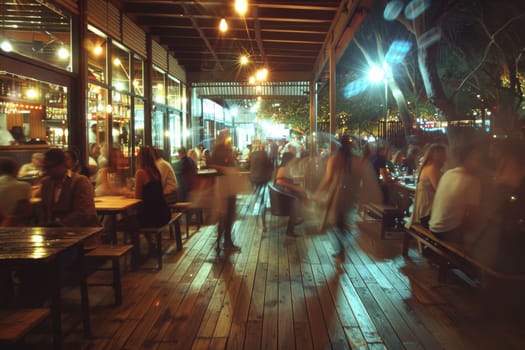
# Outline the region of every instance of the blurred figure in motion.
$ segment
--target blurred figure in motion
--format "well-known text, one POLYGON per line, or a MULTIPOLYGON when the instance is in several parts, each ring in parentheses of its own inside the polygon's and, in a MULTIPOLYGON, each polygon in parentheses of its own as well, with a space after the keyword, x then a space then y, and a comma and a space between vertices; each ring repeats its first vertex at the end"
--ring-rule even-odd
POLYGON ((116 195, 126 195, 131 193, 127 183, 127 177, 125 171, 127 167, 127 161, 124 157, 121 150, 117 148, 112 148, 109 152, 110 161, 106 162, 106 166, 102 166, 98 171, 96 177, 95 196, 116 195))
POLYGON ((523 247, 525 247, 525 154, 523 150, 525 146, 525 142, 515 139, 500 140, 496 171, 495 171, 492 190, 486 198, 491 200, 483 201, 485 205, 484 212, 489 219, 487 224, 474 242, 472 249, 477 257, 491 266, 494 266, 495 270, 507 273, 525 273, 525 259, 523 253, 523 247))
POLYGON ((224 235, 224 242, 223 246, 225 250, 239 250, 240 248, 233 243, 232 236, 233 225, 235 220, 236 206, 236 195, 234 185, 231 176, 236 173, 235 166, 235 160, 229 132, 227 129, 220 132, 209 161, 208 166, 217 170, 218 174, 215 184, 215 194, 218 201, 216 209, 218 210, 219 219, 218 228, 218 239, 217 246, 219 249, 220 243, 220 237, 224 235))
POLYGON ((252 151, 250 155, 250 180, 256 189, 270 181, 272 177, 274 168, 272 159, 268 155, 260 141, 255 140, 252 147, 252 151))
POLYGON ((23 224, 26 224, 31 215, 31 207, 29 201, 31 197, 31 185, 28 183, 19 181, 15 178, 18 170, 18 165, 14 159, 4 157, 0 157, 0 198, 3 198, 0 202, 0 226, 15 226, 23 224))
MULTIPOLYGON (((324 205, 324 212, 322 215, 321 230, 325 230, 332 225, 336 227, 341 235, 345 232, 348 218, 350 211, 355 207, 362 194, 362 200, 366 201, 377 202, 381 197, 379 188, 374 171, 369 162, 363 160, 360 156, 353 155, 351 139, 348 135, 342 135, 339 148, 337 152, 329 158, 324 176, 315 193, 314 198, 324 205)), ((345 254, 345 247, 343 242, 339 236, 337 236, 339 243, 339 252, 334 255, 344 260, 345 254)))

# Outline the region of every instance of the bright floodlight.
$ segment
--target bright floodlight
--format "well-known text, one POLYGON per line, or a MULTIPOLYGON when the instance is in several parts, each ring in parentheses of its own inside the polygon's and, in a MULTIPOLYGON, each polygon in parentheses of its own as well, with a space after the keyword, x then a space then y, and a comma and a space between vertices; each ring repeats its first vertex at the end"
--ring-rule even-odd
POLYGON ((385 76, 385 73, 383 69, 375 65, 371 67, 368 73, 368 79, 373 82, 378 82, 383 80, 385 76))
POLYGON ((248 7, 248 1, 246 0, 235 0, 234 6, 237 13, 243 16, 246 14, 248 7))

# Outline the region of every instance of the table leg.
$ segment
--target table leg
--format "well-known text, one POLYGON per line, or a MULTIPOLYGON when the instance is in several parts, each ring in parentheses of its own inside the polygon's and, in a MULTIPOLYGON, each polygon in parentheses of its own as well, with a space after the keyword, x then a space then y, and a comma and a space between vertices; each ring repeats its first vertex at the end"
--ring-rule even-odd
POLYGON ((61 299, 60 295, 61 283, 61 271, 59 261, 55 260, 56 261, 51 262, 48 271, 48 279, 51 283, 51 310, 53 329, 53 333, 54 349, 62 349, 62 339, 61 316, 61 299))
POLYGON ((79 256, 78 260, 80 284, 81 299, 82 311, 84 334, 87 337, 91 336, 90 312, 89 305, 89 301, 87 283, 87 277, 85 260, 83 247, 81 245, 79 248, 79 256))
POLYGON ((109 217, 109 223, 110 239, 112 244, 117 244, 117 225, 116 214, 110 214, 109 217))

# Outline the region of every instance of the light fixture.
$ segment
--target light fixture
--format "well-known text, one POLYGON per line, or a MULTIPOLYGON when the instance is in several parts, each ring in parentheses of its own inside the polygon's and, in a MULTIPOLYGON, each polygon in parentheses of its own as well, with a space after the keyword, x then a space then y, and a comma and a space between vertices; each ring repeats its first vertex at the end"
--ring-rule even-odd
POLYGON ((98 45, 94 47, 93 52, 94 54, 98 56, 98 55, 102 54, 103 50, 102 46, 98 45))
POLYGON ((63 45, 58 49, 57 54, 60 59, 64 60, 69 58, 69 50, 63 45))
POLYGON ((6 39, 5 39, 1 42, 0 47, 4 52, 11 52, 13 49, 13 47, 10 41, 6 39))
POLYGON ((248 60, 248 56, 244 55, 241 55, 239 61, 241 65, 245 65, 248 64, 249 58, 248 60))
POLYGON ((243 16, 246 14, 248 7, 248 1, 246 0, 235 0, 234 7, 236 11, 239 15, 243 16))
POLYGON ((220 32, 224 33, 225 32, 228 30, 228 24, 225 19, 226 18, 223 18, 220 20, 219 27, 220 32))
POLYGON ((256 80, 254 76, 250 76, 249 79, 249 84, 255 84, 255 80, 256 80))
POLYGON ((117 59, 116 57, 113 61, 113 64, 116 66, 118 66, 122 64, 121 60, 117 57, 117 59))

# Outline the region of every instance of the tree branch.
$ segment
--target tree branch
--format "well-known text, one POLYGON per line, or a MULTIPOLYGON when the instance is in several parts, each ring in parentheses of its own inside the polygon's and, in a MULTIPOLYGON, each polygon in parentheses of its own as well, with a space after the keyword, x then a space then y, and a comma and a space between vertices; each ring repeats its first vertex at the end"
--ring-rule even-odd
POLYGON ((458 87, 460 90, 467 80, 478 71, 483 64, 487 58, 489 53, 492 46, 496 44, 496 36, 513 22, 525 16, 525 12, 511 18, 506 22, 497 30, 491 35, 484 23, 479 22, 487 34, 490 40, 485 49, 484 54, 482 58, 478 64, 462 81, 458 87))

